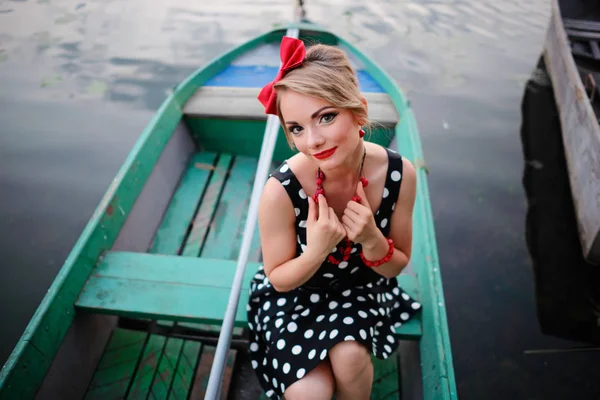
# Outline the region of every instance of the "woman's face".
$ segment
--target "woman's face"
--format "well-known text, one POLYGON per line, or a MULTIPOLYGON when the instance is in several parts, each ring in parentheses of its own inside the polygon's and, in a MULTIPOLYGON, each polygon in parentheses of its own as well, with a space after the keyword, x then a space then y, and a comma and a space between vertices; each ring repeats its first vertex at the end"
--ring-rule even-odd
POLYGON ((351 110, 337 108, 322 99, 303 95, 291 90, 287 90, 278 94, 280 98, 280 111, 297 149, 304 154, 311 158, 323 169, 332 169, 341 165, 356 148, 360 140, 358 132, 360 128, 351 110))

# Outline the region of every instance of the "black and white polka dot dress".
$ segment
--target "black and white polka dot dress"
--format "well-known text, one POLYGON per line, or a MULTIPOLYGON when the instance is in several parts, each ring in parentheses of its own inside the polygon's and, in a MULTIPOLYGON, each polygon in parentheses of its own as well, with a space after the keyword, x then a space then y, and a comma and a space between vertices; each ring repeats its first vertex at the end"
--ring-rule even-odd
MULTIPOLYGON (((251 363, 268 398, 279 399, 287 387, 300 379, 327 357, 328 351, 339 342, 353 340, 363 344, 378 358, 387 358, 398 346, 393 329, 407 321, 416 313, 420 311, 421 305, 412 299, 399 287, 396 278, 388 279, 378 274, 364 264, 360 257, 360 244, 353 244, 351 259, 338 265, 325 261, 313 276, 304 285, 285 293, 276 292, 260 266, 251 283, 250 298, 247 308, 251 342, 250 347, 251 363)), ((295 209, 297 240, 296 256, 300 255, 306 248, 306 221, 308 214, 308 198, 286 161, 271 175, 281 182, 291 199, 295 209)), ((389 236, 389 221, 395 206, 402 180, 402 159, 400 155, 388 149, 388 170, 381 204, 375 215, 377 225, 385 236, 389 236)), ((340 250, 336 250, 336 258, 341 259, 340 250)))

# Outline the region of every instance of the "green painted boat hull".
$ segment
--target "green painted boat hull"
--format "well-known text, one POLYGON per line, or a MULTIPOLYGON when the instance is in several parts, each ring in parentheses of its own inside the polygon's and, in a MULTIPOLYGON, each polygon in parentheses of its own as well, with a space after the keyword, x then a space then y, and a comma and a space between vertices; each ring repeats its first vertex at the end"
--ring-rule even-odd
MULTIPOLYGON (((416 120, 408 100, 390 77, 370 59, 350 43, 320 27, 311 24, 284 25, 251 40, 213 60, 178 85, 163 103, 138 139, 76 243, 0 374, 0 399, 26 399, 60 394, 61 398, 89 398, 107 396, 106 390, 120 390, 129 395, 135 388, 131 382, 139 382, 141 390, 155 387, 156 376, 165 377, 161 362, 153 367, 154 377, 149 384, 142 374, 146 357, 154 354, 153 346, 164 349, 159 357, 172 357, 177 368, 171 372, 185 375, 186 388, 167 386, 168 390, 196 390, 189 369, 200 368, 202 362, 182 364, 182 354, 198 355, 205 349, 184 340, 166 339, 149 334, 128 333, 117 327, 119 314, 85 308, 93 279, 101 275, 102 260, 121 251, 179 256, 235 260, 241 238, 239 233, 247 214, 249 190, 261 145, 265 121, 246 119, 193 118, 185 115, 184 108, 195 92, 246 52, 266 44, 278 44, 287 27, 299 27, 302 38, 344 47, 389 97, 399 117, 399 124, 376 131, 372 141, 394 148, 417 165, 417 195, 414 215, 412 264, 416 294, 423 306, 417 342, 419 361, 405 367, 419 370, 417 384, 424 399, 453 399, 457 396, 438 255, 426 174, 416 120), (97 381, 102 362, 131 377, 132 381, 122 388, 118 381, 97 381), (132 347, 133 364, 111 356, 109 349, 120 344, 132 347), (241 185, 227 189, 226 181, 234 169, 241 165, 237 171, 241 185), (233 243, 227 252, 215 251, 233 238, 233 243), (223 177, 219 179, 220 167, 225 170, 223 177)), ((274 154, 275 163, 293 154, 281 132, 274 154)), ((182 321, 200 322, 203 318, 167 318, 166 329, 172 329, 182 321)), ((134 314, 141 320, 153 310, 134 314)), ((256 262, 260 253, 257 249, 254 254, 256 262)), ((255 234, 255 250, 259 243, 255 234)))

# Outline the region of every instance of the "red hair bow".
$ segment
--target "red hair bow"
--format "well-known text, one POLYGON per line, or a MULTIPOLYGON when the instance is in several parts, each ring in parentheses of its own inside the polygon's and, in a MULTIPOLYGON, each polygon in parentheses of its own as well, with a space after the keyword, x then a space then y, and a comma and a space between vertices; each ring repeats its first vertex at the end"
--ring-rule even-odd
POLYGON ((274 80, 263 87, 257 98, 262 103, 265 108, 265 113, 270 114, 277 115, 276 97, 276 93, 273 89, 274 84, 281 80, 287 72, 301 65, 304 60, 306 52, 303 41, 286 36, 283 36, 280 48, 280 56, 282 63, 279 71, 274 80))

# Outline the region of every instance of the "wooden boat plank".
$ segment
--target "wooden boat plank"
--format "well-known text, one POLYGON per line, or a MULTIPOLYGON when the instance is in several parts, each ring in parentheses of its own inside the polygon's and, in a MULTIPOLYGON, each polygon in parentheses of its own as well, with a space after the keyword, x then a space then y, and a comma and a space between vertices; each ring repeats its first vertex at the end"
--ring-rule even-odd
POLYGON ((128 398, 137 399, 143 399, 147 398, 155 372, 157 368, 166 339, 164 336, 151 334, 145 347, 143 354, 132 381, 129 388, 128 398))
MULTIPOLYGON (((189 118, 243 119, 251 120, 266 121, 266 116, 261 105, 256 99, 260 89, 252 87, 203 86, 197 90, 184 107, 184 114, 189 118)), ((394 105, 386 93, 371 93, 365 92, 364 95, 369 106, 369 116, 372 121, 387 127, 393 127, 399 122, 399 117, 394 105)))
POLYGON ((575 29, 591 31, 600 32, 600 22, 596 21, 567 18, 564 18, 563 21, 565 28, 571 29, 575 29))
POLYGON ((224 187, 232 159, 231 154, 220 154, 216 167, 211 175, 209 183, 204 194, 200 208, 193 221, 192 226, 183 248, 182 255, 187 256, 195 257, 199 256, 216 209, 222 191, 224 187))
POLYGON ((177 254, 183 243, 190 224, 192 220, 213 169, 217 155, 215 153, 201 152, 192 157, 190 164, 185 173, 175 193, 170 202, 168 209, 156 234, 151 248, 149 253, 172 254, 177 254))
POLYGON ((565 31, 570 38, 591 39, 597 40, 600 39, 600 32, 594 32, 575 30, 570 29, 566 29, 565 31))
POLYGON ((169 337, 162 354, 159 365, 153 379, 151 391, 152 396, 151 397, 157 400, 167 399, 175 374, 178 363, 180 359, 184 341, 182 339, 169 337))
MULTIPOLYGON (((255 172, 259 161, 255 158, 237 156, 234 161, 221 196, 217 205, 213 219, 210 225, 210 230, 204 244, 202 254, 202 258, 237 260, 245 226, 245 220, 243 216, 247 214, 255 172)), ((260 244, 257 229, 255 229, 253 246, 251 250, 252 256, 249 261, 257 262, 259 257, 260 244)))
POLYGON ((135 369, 145 344, 147 333, 120 329, 116 329, 113 333, 106 350, 93 377, 88 390, 86 394, 86 398, 120 398, 124 397, 129 386, 130 378, 134 375, 135 369))
POLYGON ((374 369, 374 374, 371 395, 372 399, 400 399, 400 383, 398 378, 400 373, 399 368, 398 356, 395 352, 391 357, 383 360, 373 356, 371 357, 374 369))
POLYGON ((197 367, 201 349, 202 346, 200 342, 189 340, 184 342, 184 348, 177 368, 169 398, 178 399, 187 399, 189 393, 191 388, 195 371, 197 367))

